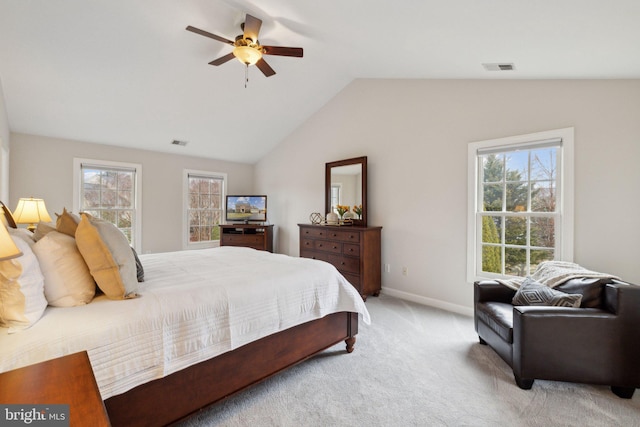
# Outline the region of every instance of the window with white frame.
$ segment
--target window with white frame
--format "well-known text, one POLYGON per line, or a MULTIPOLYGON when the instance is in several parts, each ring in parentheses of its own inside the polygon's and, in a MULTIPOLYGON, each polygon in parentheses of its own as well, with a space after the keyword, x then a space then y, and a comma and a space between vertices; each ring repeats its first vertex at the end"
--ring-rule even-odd
POLYGON ((220 230, 218 226, 223 222, 224 214, 224 200, 226 184, 226 174, 189 170, 185 170, 184 176, 185 188, 185 205, 184 209, 185 215, 185 248, 208 247, 213 246, 220 241, 220 230))
POLYGON ((490 278, 531 275, 539 263, 548 260, 572 260, 573 254, 573 128, 477 142, 469 144, 468 160, 469 164, 468 277, 470 282, 484 278, 490 278))
POLYGON ((141 236, 139 199, 141 200, 141 191, 139 183, 141 180, 142 166, 138 164, 75 158, 74 163, 74 186, 76 190, 74 196, 74 207, 77 212, 86 212, 93 216, 107 221, 113 224, 124 233, 130 244, 138 250, 141 250, 141 236))

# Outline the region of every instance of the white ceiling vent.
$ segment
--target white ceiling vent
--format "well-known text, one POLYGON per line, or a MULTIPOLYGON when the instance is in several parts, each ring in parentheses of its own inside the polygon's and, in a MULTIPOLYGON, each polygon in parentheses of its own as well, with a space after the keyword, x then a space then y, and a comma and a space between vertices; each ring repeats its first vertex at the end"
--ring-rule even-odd
POLYGON ((187 141, 174 140, 170 143, 173 145, 181 146, 185 146, 187 145, 187 141))
POLYGON ((482 66, 488 71, 510 71, 515 70, 515 67, 513 63, 483 63, 482 66))

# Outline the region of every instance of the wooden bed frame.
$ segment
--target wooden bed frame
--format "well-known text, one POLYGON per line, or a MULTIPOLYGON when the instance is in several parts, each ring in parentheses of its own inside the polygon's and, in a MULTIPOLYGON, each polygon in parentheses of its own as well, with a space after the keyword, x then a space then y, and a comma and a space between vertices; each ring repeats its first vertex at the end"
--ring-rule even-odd
POLYGON ((239 348, 167 376, 141 385, 125 393, 111 397, 104 401, 112 426, 162 426, 174 423, 292 366, 305 360, 325 349, 345 339, 347 352, 352 353, 358 330, 358 314, 350 312, 339 312, 296 326, 245 345, 239 348))

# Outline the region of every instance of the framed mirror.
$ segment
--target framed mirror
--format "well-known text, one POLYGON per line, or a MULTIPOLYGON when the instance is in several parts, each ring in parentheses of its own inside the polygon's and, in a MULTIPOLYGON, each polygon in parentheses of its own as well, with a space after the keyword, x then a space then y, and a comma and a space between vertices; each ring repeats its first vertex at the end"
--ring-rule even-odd
POLYGON ((354 213, 354 225, 367 226, 367 156, 348 159, 326 163, 325 178, 325 214, 331 212, 337 212, 335 207, 339 204, 349 206, 350 212, 354 213), (354 211, 354 206, 362 206, 361 214, 357 215, 354 211))

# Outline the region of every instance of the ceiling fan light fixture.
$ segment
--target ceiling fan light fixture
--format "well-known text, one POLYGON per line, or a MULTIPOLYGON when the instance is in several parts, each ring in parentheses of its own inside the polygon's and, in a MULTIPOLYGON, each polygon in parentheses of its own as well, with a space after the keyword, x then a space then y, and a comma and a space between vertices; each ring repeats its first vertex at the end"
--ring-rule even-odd
POLYGON ((246 65, 255 65, 262 57, 262 52, 254 47, 248 46, 236 46, 233 50, 233 55, 241 62, 246 65))

